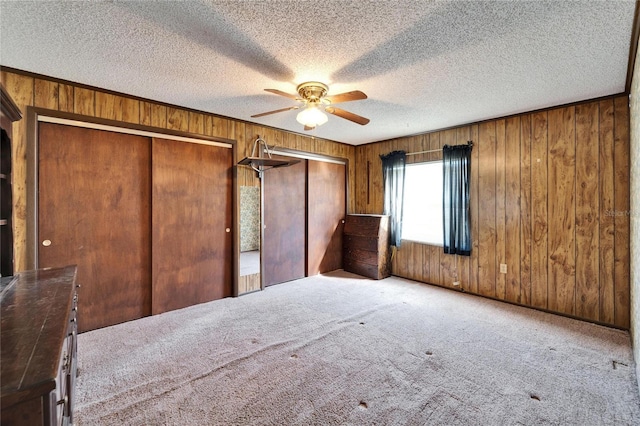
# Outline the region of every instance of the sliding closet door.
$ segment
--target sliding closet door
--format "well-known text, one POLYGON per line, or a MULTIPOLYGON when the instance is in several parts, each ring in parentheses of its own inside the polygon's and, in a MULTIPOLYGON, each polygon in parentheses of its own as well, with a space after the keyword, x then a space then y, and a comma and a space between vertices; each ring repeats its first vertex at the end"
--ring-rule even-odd
POLYGON ((155 314, 217 299, 232 295, 232 184, 232 149, 224 147, 159 139, 153 139, 152 156, 152 273, 153 291, 152 310, 155 314))
POLYGON ((150 315, 151 308, 150 261, 150 177, 149 173, 150 151, 150 139, 142 137, 40 122, 38 156, 38 267, 56 267, 78 264, 77 281, 81 286, 79 293, 80 302, 79 331, 86 331, 150 315))
POLYGON ((263 284, 267 286, 305 277, 305 257, 306 187, 306 159, 298 163, 291 166, 273 169, 264 172, 262 181, 263 189, 263 237, 262 244, 263 284))
POLYGON ((307 181, 308 189, 308 211, 307 276, 320 274, 342 268, 342 241, 343 221, 346 211, 346 166, 342 164, 308 160, 308 167, 307 181))

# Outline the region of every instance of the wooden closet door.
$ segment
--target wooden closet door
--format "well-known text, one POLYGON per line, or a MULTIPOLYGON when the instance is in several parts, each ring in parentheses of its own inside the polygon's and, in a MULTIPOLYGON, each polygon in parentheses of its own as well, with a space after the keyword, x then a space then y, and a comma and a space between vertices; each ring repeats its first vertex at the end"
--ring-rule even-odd
POLYGON ((223 147, 153 138, 152 154, 152 280, 153 284, 152 311, 156 314, 225 297, 232 296, 232 201, 232 149, 223 147))
POLYGON ((309 160, 307 177, 308 195, 307 277, 342 268, 342 244, 343 222, 346 212, 346 165, 340 164, 309 160))
POLYGON ((82 332, 150 315, 151 310, 150 259, 150 139, 143 137, 48 123, 39 123, 38 172, 38 267, 60 267, 73 264, 78 265, 77 282, 82 286, 79 292, 80 306, 78 329, 82 332))
POLYGON ((306 220, 306 159, 289 167, 276 168, 263 172, 263 226, 262 255, 263 282, 265 286, 276 284, 304 277, 306 270, 305 262, 306 258, 305 226, 306 220))

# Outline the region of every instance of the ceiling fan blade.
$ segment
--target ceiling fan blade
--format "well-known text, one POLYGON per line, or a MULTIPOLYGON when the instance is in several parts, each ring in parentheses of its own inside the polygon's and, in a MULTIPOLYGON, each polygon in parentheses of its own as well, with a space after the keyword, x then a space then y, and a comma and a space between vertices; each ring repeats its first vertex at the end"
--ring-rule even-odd
POLYGON ((293 107, 284 108, 276 110, 266 112, 250 116, 253 118, 261 117, 264 116, 276 113, 287 111, 295 109, 299 109, 299 106, 291 106, 293 107))
POLYGON ((334 104, 337 103, 352 101, 359 100, 367 99, 367 95, 359 90, 344 93, 331 96, 324 97, 324 99, 329 101, 334 104))
POLYGON ((316 126, 309 126, 305 125, 304 128, 305 132, 306 131, 314 130, 316 126))
POLYGON ((347 111, 339 108, 332 107, 328 107, 324 109, 326 112, 340 117, 356 123, 362 125, 367 125, 370 121, 369 119, 347 111))
POLYGON ((291 94, 275 89, 264 89, 265 91, 278 95, 286 97, 291 99, 298 100, 299 100, 299 97, 293 94, 291 94))

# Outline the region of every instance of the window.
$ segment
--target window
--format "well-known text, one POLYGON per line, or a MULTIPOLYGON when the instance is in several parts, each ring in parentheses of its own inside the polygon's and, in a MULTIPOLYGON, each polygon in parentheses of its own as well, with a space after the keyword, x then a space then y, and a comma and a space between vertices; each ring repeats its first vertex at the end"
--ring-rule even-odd
POLYGON ((433 162, 406 164, 405 178, 402 239, 434 245, 443 246, 443 179, 442 160, 433 162))

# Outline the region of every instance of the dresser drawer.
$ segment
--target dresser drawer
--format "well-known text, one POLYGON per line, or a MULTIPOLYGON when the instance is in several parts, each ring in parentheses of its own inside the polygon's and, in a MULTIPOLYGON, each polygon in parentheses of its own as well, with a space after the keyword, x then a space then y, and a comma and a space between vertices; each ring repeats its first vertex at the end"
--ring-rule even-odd
POLYGON ((356 260, 350 259, 344 259, 343 266, 345 271, 350 272, 370 278, 375 279, 380 279, 386 277, 382 270, 380 271, 379 265, 374 265, 361 262, 356 260))
POLYGON ((344 231, 344 235, 349 235, 373 237, 377 238, 379 236, 381 225, 381 223, 384 229, 388 220, 388 216, 366 215, 348 215, 345 222, 344 231))
POLYGON ((377 237, 364 237, 349 235, 343 235, 343 247, 345 251, 356 250, 361 250, 373 252, 377 253, 378 251, 379 241, 377 237))
POLYGON ((379 264, 379 256, 377 252, 355 249, 344 250, 344 260, 350 260, 376 266, 379 264))

